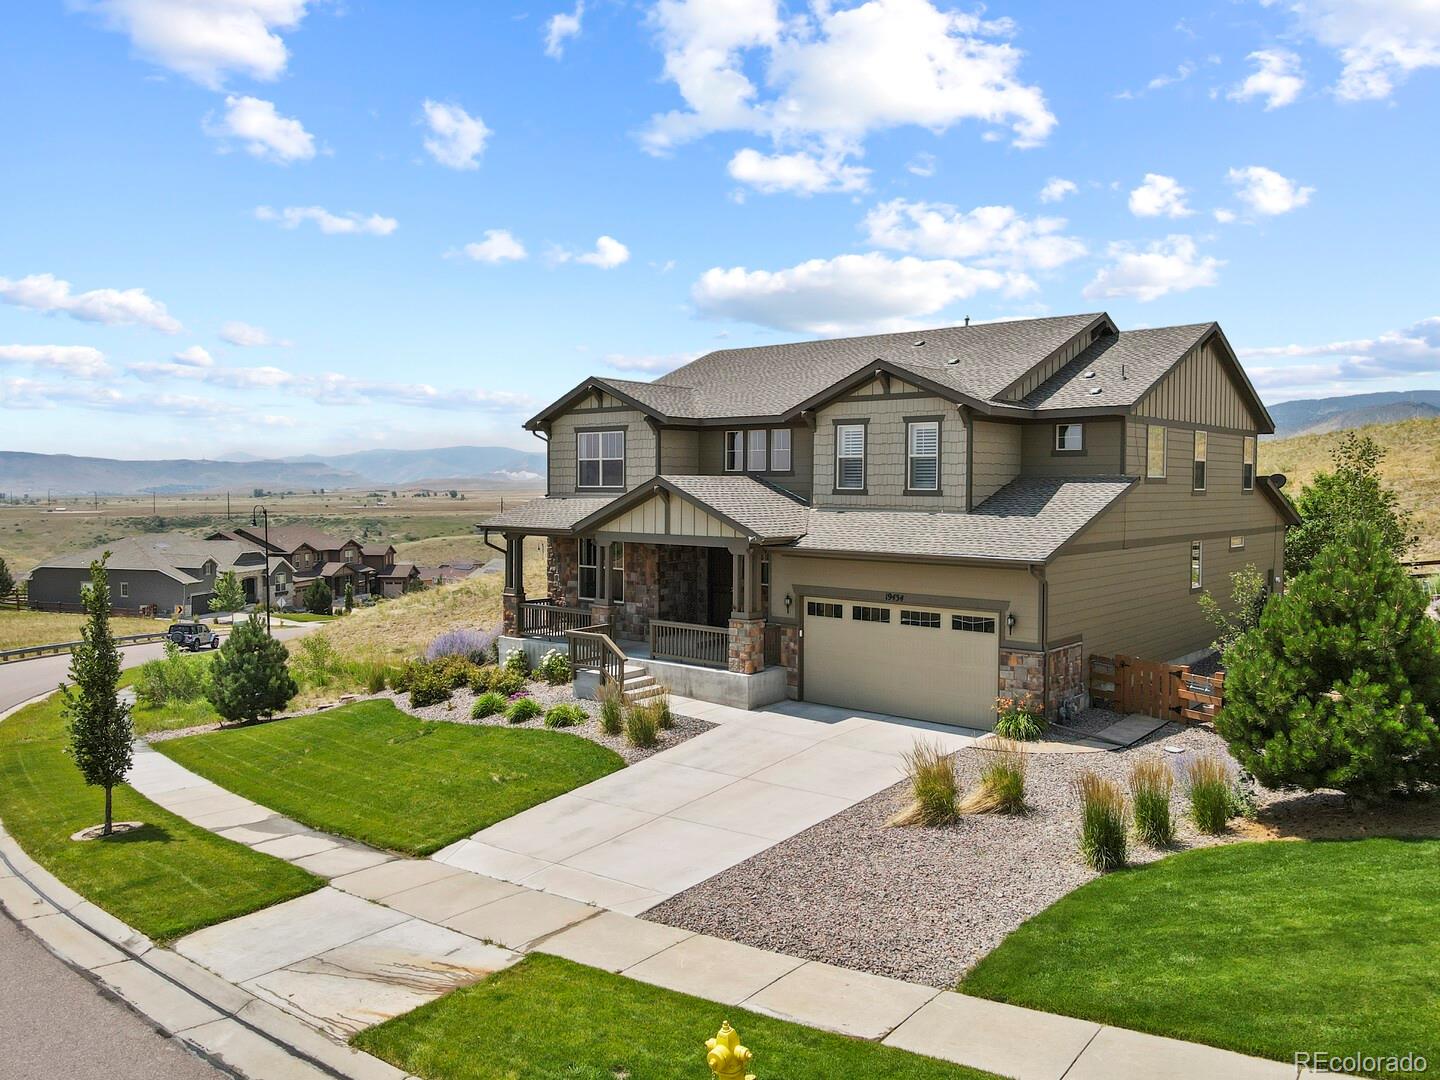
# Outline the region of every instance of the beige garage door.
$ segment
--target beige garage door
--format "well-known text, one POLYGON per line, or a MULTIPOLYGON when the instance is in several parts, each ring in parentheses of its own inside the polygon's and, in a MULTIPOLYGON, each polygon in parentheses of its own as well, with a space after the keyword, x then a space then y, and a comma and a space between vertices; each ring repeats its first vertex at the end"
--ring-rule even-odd
POLYGON ((871 604, 809 596, 804 611, 803 658, 804 695, 807 700, 859 710, 881 712, 959 726, 992 728, 998 681, 998 621, 997 613, 901 604, 871 604))

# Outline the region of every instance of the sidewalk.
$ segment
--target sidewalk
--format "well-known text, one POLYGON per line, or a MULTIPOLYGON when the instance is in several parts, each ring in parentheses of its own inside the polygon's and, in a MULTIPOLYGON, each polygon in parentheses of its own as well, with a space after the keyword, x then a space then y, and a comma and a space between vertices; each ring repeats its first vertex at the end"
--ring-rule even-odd
POLYGON ((1026 1080, 1271 1080, 1296 1080, 1294 1066, 970 997, 766 951, 641 920, 433 860, 402 859, 317 833, 230 794, 147 748, 137 750, 132 786, 169 809, 231 838, 326 873, 320 858, 369 860, 370 866, 333 875, 329 888, 190 935, 175 944, 176 959, 200 965, 230 992, 250 999, 251 1010, 283 1010, 336 1040, 515 961, 529 951, 547 952, 692 995, 1026 1080), (229 814, 252 818, 243 824, 222 824, 229 814), (216 799, 239 802, 214 809, 216 799))

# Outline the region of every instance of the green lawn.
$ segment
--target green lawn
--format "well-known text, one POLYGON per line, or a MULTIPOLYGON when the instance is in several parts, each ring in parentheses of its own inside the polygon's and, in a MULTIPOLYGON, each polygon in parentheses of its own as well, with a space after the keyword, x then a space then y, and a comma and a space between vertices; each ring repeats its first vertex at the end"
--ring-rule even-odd
MULTIPOLYGON (((288 611, 281 613, 272 613, 272 619, 293 622, 329 622, 334 621, 341 616, 294 611, 288 611)), ((263 607, 261 613, 263 618, 263 607)))
POLYGON ((289 720, 159 742, 155 748, 223 787, 317 828, 405 854, 426 855, 482 828, 623 767, 621 756, 588 740, 559 732, 424 721, 399 711, 390 701, 373 699, 289 720))
POLYGON ((150 938, 164 942, 204 927, 307 893, 324 884, 320 879, 282 860, 264 855, 189 824, 123 785, 114 792, 115 820, 141 820, 147 828, 106 840, 74 842, 68 836, 103 819, 103 790, 86 786, 65 750, 64 724, 58 695, 21 710, 0 723, 0 820, 31 857, 72 888, 150 938))
POLYGON ((976 966, 959 988, 966 993, 1287 1061, 1298 1051, 1422 1054, 1432 1062, 1440 1060, 1440 841, 1371 840, 1245 844, 1181 853, 1146 867, 1107 875, 1080 888, 1021 926, 976 966))
POLYGON ((598 1080, 696 1080, 709 1075, 705 1060, 705 1043, 727 1018, 754 1055, 752 1070, 759 1077, 789 1080, 978 1080, 991 1075, 873 1043, 829 1033, 670 991, 544 954, 532 954, 513 967, 354 1036, 352 1044, 426 1080, 598 1080))

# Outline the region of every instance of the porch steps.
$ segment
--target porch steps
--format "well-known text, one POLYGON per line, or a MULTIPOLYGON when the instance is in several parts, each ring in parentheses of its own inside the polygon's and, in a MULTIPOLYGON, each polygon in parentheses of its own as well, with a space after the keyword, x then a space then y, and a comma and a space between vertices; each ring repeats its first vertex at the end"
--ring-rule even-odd
POLYGON ((625 700, 630 704, 663 695, 665 691, 644 666, 627 663, 624 669, 622 689, 625 700))

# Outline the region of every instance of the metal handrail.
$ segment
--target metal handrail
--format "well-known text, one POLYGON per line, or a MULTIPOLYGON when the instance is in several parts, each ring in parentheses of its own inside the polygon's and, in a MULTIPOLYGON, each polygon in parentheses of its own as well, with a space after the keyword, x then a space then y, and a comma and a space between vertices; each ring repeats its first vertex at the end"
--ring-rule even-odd
POLYGON ((585 670, 595 670, 600 672, 602 685, 610 681, 623 685, 626 656, 608 635, 613 626, 609 623, 601 623, 567 631, 566 636, 570 656, 572 671, 585 670))
POLYGON ((725 627, 657 620, 651 620, 649 624, 650 656, 656 660, 672 660, 706 666, 727 667, 729 662, 729 628, 725 627))

